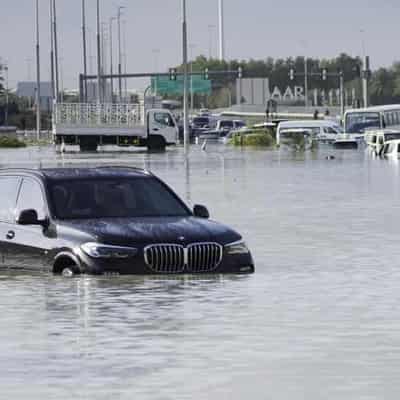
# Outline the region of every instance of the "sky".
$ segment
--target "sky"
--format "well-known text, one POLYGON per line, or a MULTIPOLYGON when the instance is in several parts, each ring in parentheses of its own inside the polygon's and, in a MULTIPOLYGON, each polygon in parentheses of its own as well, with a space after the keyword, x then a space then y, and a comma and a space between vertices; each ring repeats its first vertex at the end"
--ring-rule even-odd
MULTIPOLYGON (((311 57, 334 57, 343 52, 356 56, 362 56, 364 51, 370 55, 372 69, 387 66, 400 59, 398 40, 400 36, 400 0, 336 0, 328 2, 323 0, 224 0, 225 8, 226 59, 261 59, 305 55, 311 57)), ((125 6, 122 18, 122 32, 125 25, 127 72, 163 72, 182 62, 181 41, 181 0, 101 0, 101 20, 106 23, 107 36, 110 17, 117 15, 117 6, 125 6)), ((35 0, 0 0, 1 5, 0 16, 0 57, 9 65, 9 86, 15 88, 17 81, 35 79, 36 70, 35 49, 35 0)), ((60 71, 63 88, 74 89, 78 88, 78 74, 82 71, 81 0, 57 0, 58 32, 60 71)), ((218 0, 187 0, 188 33, 193 57, 200 54, 218 56, 218 0)), ((40 48, 42 80, 48 80, 50 75, 50 55, 49 0, 39 0, 40 14, 40 48)), ((96 68, 96 0, 86 0, 87 15, 89 68, 94 72, 96 68)), ((117 30, 114 22, 113 36, 114 60, 117 60, 117 30)), ((137 88, 145 84, 141 81, 129 80, 128 88, 137 88)))

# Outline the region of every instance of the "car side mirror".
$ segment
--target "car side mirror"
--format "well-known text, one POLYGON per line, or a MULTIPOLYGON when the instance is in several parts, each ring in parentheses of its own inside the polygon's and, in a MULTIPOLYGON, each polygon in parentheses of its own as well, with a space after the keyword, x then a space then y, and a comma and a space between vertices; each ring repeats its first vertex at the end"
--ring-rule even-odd
POLYGON ((211 217, 210 216, 208 209, 205 206, 201 205, 195 205, 193 211, 194 216, 201 218, 207 219, 211 217))
POLYGON ((17 223, 20 225, 39 225, 45 227, 49 224, 47 220, 39 220, 38 217, 37 211, 33 209, 28 209, 26 210, 21 211, 17 219, 17 223))

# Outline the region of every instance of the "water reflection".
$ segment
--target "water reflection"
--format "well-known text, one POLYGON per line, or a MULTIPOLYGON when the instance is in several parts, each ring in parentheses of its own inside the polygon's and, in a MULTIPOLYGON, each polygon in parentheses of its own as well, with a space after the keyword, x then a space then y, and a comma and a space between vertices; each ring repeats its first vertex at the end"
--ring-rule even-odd
MULTIPOLYGON (((400 390, 397 374, 400 364, 398 349, 400 345, 398 305, 400 298, 398 283, 400 279, 398 233, 400 222, 399 170, 397 160, 374 159, 362 150, 336 150, 323 145, 314 153, 294 154, 280 150, 251 150, 209 145, 205 153, 194 146, 188 164, 179 149, 160 154, 84 155, 68 155, 73 165, 102 165, 112 163, 146 167, 166 181, 189 203, 202 203, 208 206, 214 219, 227 223, 243 233, 255 256, 258 273, 252 276, 104 277, 77 277, 70 280, 48 274, 0 273, 0 313, 3 327, 0 331, 0 381, 3 398, 22 399, 30 398, 161 399, 233 399, 254 398, 295 399, 300 398, 323 399, 396 399, 400 390)), ((40 153, 0 152, 0 163, 12 158, 14 163, 55 158, 52 149, 41 149, 40 153)))

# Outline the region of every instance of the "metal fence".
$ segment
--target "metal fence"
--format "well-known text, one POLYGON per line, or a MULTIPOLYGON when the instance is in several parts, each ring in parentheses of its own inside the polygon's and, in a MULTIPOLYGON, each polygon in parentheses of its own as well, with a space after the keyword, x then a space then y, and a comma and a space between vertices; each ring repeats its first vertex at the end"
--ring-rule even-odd
POLYGON ((143 104, 105 104, 83 103, 61 103, 56 105, 55 114, 55 124, 70 125, 76 125, 90 127, 104 126, 104 125, 116 127, 132 127, 140 124, 144 124, 144 109, 143 104))

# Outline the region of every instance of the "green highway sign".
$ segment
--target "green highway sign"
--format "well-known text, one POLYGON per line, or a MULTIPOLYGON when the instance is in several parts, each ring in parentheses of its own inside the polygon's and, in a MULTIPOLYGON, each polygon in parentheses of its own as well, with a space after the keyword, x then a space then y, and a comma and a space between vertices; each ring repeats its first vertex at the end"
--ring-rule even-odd
MULTIPOLYGON (((152 77, 151 82, 152 91, 158 94, 167 95, 171 95, 176 94, 178 95, 183 93, 183 76, 179 75, 176 80, 172 80, 167 76, 152 77)), ((212 90, 211 82, 210 80, 206 80, 201 76, 196 75, 188 78, 188 82, 189 92, 192 88, 194 93, 203 94, 211 94, 212 90)))

